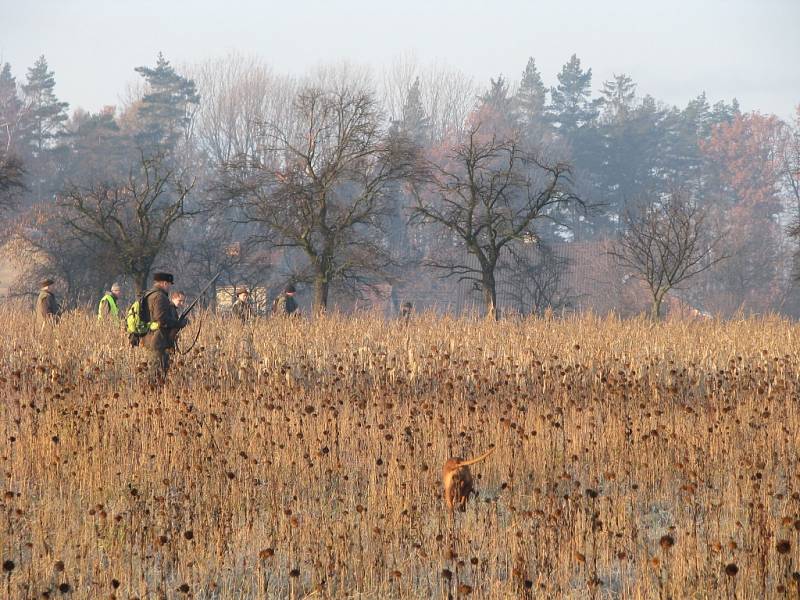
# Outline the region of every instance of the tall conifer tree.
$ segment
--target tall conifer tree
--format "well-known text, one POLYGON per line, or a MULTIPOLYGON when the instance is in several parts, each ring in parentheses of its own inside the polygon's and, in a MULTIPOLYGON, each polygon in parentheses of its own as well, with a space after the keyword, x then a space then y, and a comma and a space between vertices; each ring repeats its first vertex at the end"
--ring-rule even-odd
POLYGON ((427 136, 427 131, 429 123, 429 118, 426 113, 422 101, 419 78, 417 77, 412 85, 409 89, 407 95, 402 111, 402 115, 397 124, 400 132, 417 144, 423 144, 427 136))
POLYGON ((604 108, 604 115, 607 121, 620 121, 626 118, 634 106, 636 95, 636 85, 631 78, 624 74, 617 75, 615 74, 612 80, 604 82, 601 92, 602 103, 604 108))
POLYGON ((509 95, 509 88, 508 83, 501 74, 497 79, 490 78, 490 89, 482 95, 480 99, 484 107, 490 109, 498 119, 504 120, 511 117, 512 109, 512 99, 509 95))
POLYGON ((5 63, 0 71, 0 146, 3 149, 10 149, 13 144, 15 133, 18 127, 21 115, 22 103, 19 97, 15 78, 11 72, 11 68, 9 63, 5 63))
POLYGON ((516 95, 516 109, 517 119, 523 130, 529 132, 542 123, 545 115, 546 97, 546 90, 539 71, 536 66, 534 58, 530 57, 528 61, 522 77, 519 89, 516 95))
POLYGON ((141 129, 138 136, 138 142, 145 147, 173 150, 180 141, 189 135, 193 112, 199 104, 200 98, 193 80, 179 75, 162 53, 159 53, 155 68, 142 66, 135 69, 147 82, 147 91, 142 100, 138 113, 141 123, 141 129))
POLYGON ((35 63, 28 71, 26 84, 22 86, 25 97, 26 108, 25 115, 25 135, 38 156, 45 150, 53 145, 53 141, 63 132, 64 123, 67 119, 67 113, 68 103, 59 101, 54 92, 55 84, 54 73, 49 70, 48 64, 44 56, 40 56, 35 63))
POLYGON ((569 61, 563 66, 561 71, 557 76, 559 84, 555 88, 551 88, 551 103, 549 112, 551 120, 558 125, 560 131, 568 136, 575 133, 579 128, 593 121, 598 115, 598 101, 591 99, 591 91, 592 71, 590 67, 587 71, 582 71, 580 58, 573 54, 569 61))

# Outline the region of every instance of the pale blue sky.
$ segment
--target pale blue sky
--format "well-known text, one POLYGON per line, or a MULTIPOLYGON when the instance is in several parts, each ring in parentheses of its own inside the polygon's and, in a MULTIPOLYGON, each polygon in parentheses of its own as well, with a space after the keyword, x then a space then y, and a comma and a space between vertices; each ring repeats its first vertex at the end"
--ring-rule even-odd
POLYGON ((10 62, 19 81, 38 55, 45 54, 56 75, 58 96, 72 105, 92 110, 117 102, 127 83, 136 79, 135 66, 152 65, 159 50, 175 64, 190 63, 235 51, 261 56, 279 72, 299 74, 325 61, 349 60, 379 67, 412 52, 420 63, 437 62, 464 71, 482 83, 501 73, 517 80, 529 56, 535 57, 548 87, 571 54, 576 52, 586 67, 593 67, 595 90, 614 73, 627 73, 639 84, 639 91, 680 106, 705 89, 710 101, 738 97, 744 110, 759 110, 789 117, 800 100, 800 0, 575 0, 571 1, 507 0, 484 2, 465 0, 409 0, 386 2, 379 0, 299 0, 279 2, 267 0, 0 0, 0 59, 10 62))

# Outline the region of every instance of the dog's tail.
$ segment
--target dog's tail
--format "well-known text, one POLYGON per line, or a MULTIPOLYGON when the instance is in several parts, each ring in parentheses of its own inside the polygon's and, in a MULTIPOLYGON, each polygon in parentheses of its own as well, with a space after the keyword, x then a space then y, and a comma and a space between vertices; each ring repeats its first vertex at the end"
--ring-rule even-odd
POLYGON ((459 467, 472 465, 483 460, 493 453, 496 448, 492 447, 486 452, 477 457, 472 459, 459 462, 459 467))

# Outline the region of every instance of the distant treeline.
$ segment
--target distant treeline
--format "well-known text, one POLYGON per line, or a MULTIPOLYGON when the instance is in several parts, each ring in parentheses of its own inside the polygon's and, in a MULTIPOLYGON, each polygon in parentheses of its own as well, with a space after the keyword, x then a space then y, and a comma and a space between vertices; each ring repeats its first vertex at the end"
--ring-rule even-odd
MULTIPOLYGON (((169 267, 189 292, 221 269, 221 284, 264 288, 274 294, 285 282, 296 282, 316 309, 405 301, 428 307, 442 286, 439 277, 479 292, 475 299, 491 313, 498 307, 497 281, 513 281, 514 308, 522 313, 569 308, 570 262, 551 258, 570 254, 591 261, 590 247, 610 256, 640 215, 660 210, 678 193, 703 225, 696 243, 708 245, 702 258, 711 267, 667 291, 707 313, 768 312, 800 313, 800 300, 794 291, 794 255, 800 205, 800 112, 793 123, 756 112, 742 113, 736 100, 710 102, 703 92, 683 107, 669 106, 640 91, 629 76, 618 74, 593 95, 592 72, 573 54, 548 88, 532 57, 516 81, 500 76, 483 85, 456 71, 398 62, 379 73, 344 64, 319 68, 300 78, 277 74, 261 60, 233 55, 178 70, 160 54, 154 66, 134 69, 140 77, 122 103, 92 114, 58 99, 55 76, 42 56, 21 79, 7 62, 0 72, 0 210, 5 261, 11 261, 19 280, 9 284, 11 295, 28 295, 43 277, 57 278, 69 304, 93 302, 112 281, 123 280, 129 291, 142 289, 154 268, 169 267), (552 249, 581 242, 581 253, 552 249)), ((623 283, 632 274, 646 287, 652 283, 622 260, 614 277, 623 283)))

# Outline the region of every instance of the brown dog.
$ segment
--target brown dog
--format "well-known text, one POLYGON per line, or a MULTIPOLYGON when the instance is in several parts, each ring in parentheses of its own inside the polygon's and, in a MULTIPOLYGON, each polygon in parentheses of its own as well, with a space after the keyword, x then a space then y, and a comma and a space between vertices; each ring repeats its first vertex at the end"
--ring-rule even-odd
POLYGON ((495 450, 492 448, 483 454, 471 460, 464 460, 458 457, 449 459, 444 465, 442 470, 444 489, 444 497, 446 505, 452 513, 456 507, 462 512, 466 510, 466 503, 469 498, 470 494, 474 493, 473 480, 471 473, 468 467, 488 457, 495 450))

